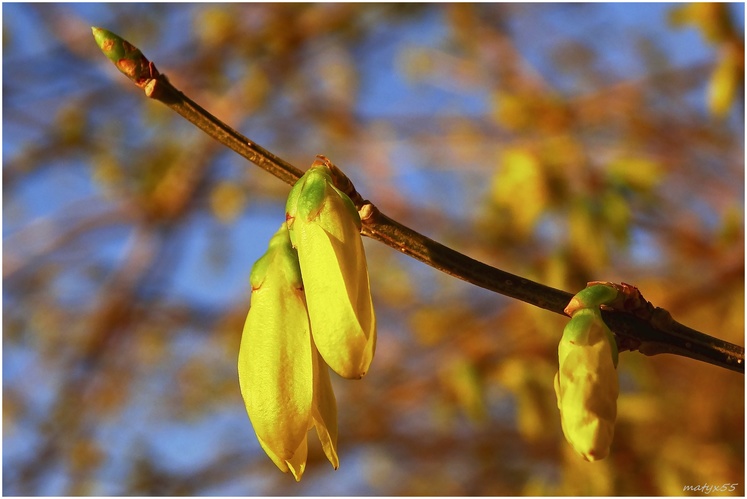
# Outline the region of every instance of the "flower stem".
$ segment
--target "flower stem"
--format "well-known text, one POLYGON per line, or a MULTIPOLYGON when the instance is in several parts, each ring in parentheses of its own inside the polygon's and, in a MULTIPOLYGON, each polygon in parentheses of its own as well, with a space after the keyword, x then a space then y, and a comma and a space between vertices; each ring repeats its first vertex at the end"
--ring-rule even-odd
MULTIPOLYGON (((573 294, 543 285, 477 261, 421 234, 384 215, 372 204, 359 195, 347 178, 341 178, 339 187, 347 193, 362 214, 362 234, 377 240, 440 271, 486 289, 562 315, 573 294)), ((304 172, 273 154, 233 129, 208 112, 171 84, 139 50, 116 35, 100 28, 93 28, 94 37, 104 53, 125 74, 144 90, 148 97, 163 103, 218 141, 242 156, 290 185, 294 184, 304 172)), ((663 309, 655 308, 646 302, 653 312, 645 316, 636 315, 636 311, 615 309, 602 311, 605 322, 616 335, 620 350, 637 350, 646 355, 669 353, 698 360, 744 374, 744 348, 710 336, 678 323, 663 309)))

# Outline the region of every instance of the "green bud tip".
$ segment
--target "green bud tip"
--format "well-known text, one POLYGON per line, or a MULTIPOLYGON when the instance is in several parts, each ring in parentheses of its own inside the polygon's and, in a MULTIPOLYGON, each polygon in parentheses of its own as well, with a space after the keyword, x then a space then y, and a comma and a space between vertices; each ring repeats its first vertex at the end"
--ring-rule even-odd
POLYGON ((289 230, 293 230, 293 222, 296 217, 301 217, 308 221, 315 218, 332 192, 336 193, 343 201, 345 208, 350 214, 356 226, 360 231, 361 223, 360 216, 349 196, 335 185, 335 175, 342 176, 349 184, 349 181, 339 169, 325 158, 326 162, 317 159, 307 171, 296 183, 293 187, 286 203, 286 219, 289 230))
POLYGON ((574 296, 566 307, 564 312, 570 316, 580 309, 589 308, 597 308, 601 305, 611 305, 618 297, 619 292, 616 286, 612 283, 606 283, 596 282, 578 293, 574 296))
POLYGON ((155 67, 142 53, 139 49, 117 35, 105 29, 97 27, 92 27, 92 33, 97 44, 102 51, 114 64, 120 71, 142 88, 152 79, 160 75, 155 67))

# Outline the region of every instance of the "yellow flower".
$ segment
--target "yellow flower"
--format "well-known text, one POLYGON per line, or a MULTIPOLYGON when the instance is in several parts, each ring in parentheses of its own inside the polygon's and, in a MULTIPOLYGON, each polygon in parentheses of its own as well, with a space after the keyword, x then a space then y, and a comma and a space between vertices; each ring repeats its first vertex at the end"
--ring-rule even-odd
POLYGON ((286 207, 286 218, 292 244, 297 249, 314 341, 327 364, 342 377, 356 379, 365 375, 373 359, 376 342, 376 321, 371 296, 366 259, 360 232, 361 220, 351 200, 333 185, 330 167, 324 162, 317 161, 292 188, 286 207))
POLYGON ((594 308, 583 308, 575 311, 571 320, 566 327, 558 349, 559 357, 559 370, 555 376, 554 385, 561 416, 562 429, 567 441, 586 461, 593 461, 605 458, 608 454, 614 435, 614 425, 616 417, 616 403, 619 391, 618 378, 616 369, 617 351, 612 334, 603 321, 599 310, 594 308))
POLYGON ((300 270, 296 253, 291 246, 285 222, 271 240, 267 251, 253 266, 250 279, 252 287, 251 306, 244 327, 238 358, 239 381, 247 412, 262 447, 282 472, 291 472, 297 481, 301 479, 306 466, 308 430, 315 427, 327 457, 336 470, 339 465, 337 450, 337 417, 336 402, 326 365, 320 356, 312 338, 300 270))

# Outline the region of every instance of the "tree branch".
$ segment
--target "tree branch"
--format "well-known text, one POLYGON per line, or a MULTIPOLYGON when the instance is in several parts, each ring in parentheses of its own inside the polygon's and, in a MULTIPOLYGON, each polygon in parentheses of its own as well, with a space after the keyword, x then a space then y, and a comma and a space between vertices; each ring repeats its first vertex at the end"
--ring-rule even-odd
MULTIPOLYGON (((359 210, 363 224, 361 233, 381 242, 438 270, 483 288, 565 316, 564 310, 573 293, 552 288, 490 266, 451 249, 405 226, 381 213, 376 207, 358 194, 349 180, 340 172, 339 187, 349 195, 359 210)), ((216 118, 172 85, 140 51, 116 35, 100 28, 93 28, 97 43, 118 68, 144 90, 148 97, 162 102, 209 135, 242 156, 290 185, 294 184, 304 172, 276 156, 216 118)), ((694 330, 673 320, 665 310, 653 306, 644 300, 646 305, 633 310, 603 310, 603 318, 615 335, 621 350, 636 350, 646 355, 669 353, 694 359, 744 374, 744 348, 694 330)))

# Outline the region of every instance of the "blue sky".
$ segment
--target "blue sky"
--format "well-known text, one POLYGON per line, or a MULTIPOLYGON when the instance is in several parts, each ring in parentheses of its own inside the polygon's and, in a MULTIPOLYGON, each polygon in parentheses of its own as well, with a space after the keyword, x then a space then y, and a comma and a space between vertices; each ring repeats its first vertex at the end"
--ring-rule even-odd
MULTIPOLYGON (((652 36, 671 63, 681 67, 710 59, 713 50, 695 29, 666 30, 666 15, 672 4, 618 4, 597 4, 592 17, 580 20, 564 9, 537 5, 536 25, 542 27, 541 35, 525 26, 515 25, 519 49, 536 71, 560 89, 571 94, 577 90, 571 77, 558 73, 548 55, 557 41, 571 36, 584 45, 592 41, 604 57, 612 59, 616 70, 612 78, 632 79, 645 73, 630 35, 639 32, 652 36)), ((264 252, 266 244, 282 219, 283 205, 260 200, 251 204, 248 211, 230 227, 217 233, 209 223, 197 216, 184 226, 186 251, 172 274, 169 295, 208 309, 249 300, 248 276, 252 263, 264 252), (208 245, 213 237, 225 237, 227 267, 211 266, 208 245)), ((469 117, 483 115, 490 96, 475 93, 467 95, 428 83, 408 81, 398 70, 397 47, 404 41, 415 46, 434 46, 442 41, 446 28, 439 12, 421 19, 415 29, 411 24, 381 28, 381 45, 369 53, 372 61, 364 66, 358 111, 364 121, 416 114, 458 114, 469 117)), ((240 440, 233 438, 237 431, 248 428, 244 411, 218 411, 209 419, 187 424, 175 420, 151 407, 143 407, 154 396, 146 391, 122 416, 129 424, 118 426, 122 419, 99 429, 101 439, 118 441, 124 451, 101 470, 108 486, 96 493, 115 494, 128 465, 127 447, 144 442, 172 468, 191 469, 215 452, 218 445, 231 446, 254 445, 254 452, 260 452, 251 434, 240 440)), ((62 214, 70 205, 100 195, 99 187, 78 168, 53 170, 15 188, 11 197, 4 200, 3 236, 6 243, 21 229, 39 224, 43 218, 62 214)), ((4 51, 3 84, 13 80, 13 62, 55 50, 55 44, 24 4, 3 4, 3 27, 12 26, 13 45, 4 51)), ((401 164, 397 174, 413 208, 439 206, 440 199, 462 190, 453 188, 454 174, 428 172, 426 159, 406 148, 400 151, 401 164)), ((3 383, 30 383, 24 377, 30 372, 39 379, 32 399, 41 414, 46 408, 55 385, 51 379, 44 379, 33 348, 17 348, 3 353, 3 383)), ((337 493, 366 493, 352 484, 362 483, 363 452, 359 449, 347 451, 346 464, 337 474, 337 493)), ((32 451, 36 436, 32 428, 21 427, 4 441, 4 467, 15 458, 32 451)), ((3 123, 3 157, 6 162, 39 130, 3 123)), ((107 27, 116 23, 108 9, 94 3, 69 5, 87 24, 107 27)), ((124 256, 129 233, 125 230, 96 249, 102 261, 113 264, 124 256)), ((92 283, 82 276, 73 275, 58 283, 60 296, 89 296, 92 283)), ((205 348, 198 336, 187 336, 176 354, 185 358, 205 348)), ((67 478, 61 470, 51 470, 44 493, 57 494, 67 478)), ((172 46, 141 47, 154 61, 167 57, 181 41, 175 38, 172 46)), ((454 202, 442 208, 457 219, 469 219, 467 202, 454 202)), ((116 78, 121 76, 101 65, 84 69, 90 78, 116 78)), ((251 484, 234 483, 214 493, 252 493, 251 484)), ((167 18, 176 25, 196 6, 170 6, 181 14, 167 18)), ((308 494, 328 492, 329 483, 317 483, 309 476, 308 494)), ((241 132, 262 142, 264 131, 247 127, 241 132)), ((432 270, 412 261, 413 273, 429 274, 432 270)), ((74 92, 74 80, 56 88, 58 92, 74 92)), ((29 99, 49 92, 49 86, 31 93, 29 99)), ((156 394, 165 389, 159 385, 148 387, 156 394)), ((227 169, 237 164, 234 157, 229 159, 227 169)), ((4 106, 30 104, 3 102, 4 106)), ((742 12, 743 17, 743 4, 732 4, 742 12)), ((81 34, 82 42, 91 34, 81 34)))

